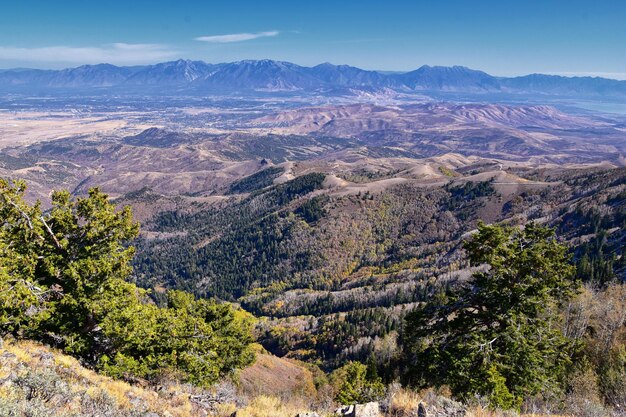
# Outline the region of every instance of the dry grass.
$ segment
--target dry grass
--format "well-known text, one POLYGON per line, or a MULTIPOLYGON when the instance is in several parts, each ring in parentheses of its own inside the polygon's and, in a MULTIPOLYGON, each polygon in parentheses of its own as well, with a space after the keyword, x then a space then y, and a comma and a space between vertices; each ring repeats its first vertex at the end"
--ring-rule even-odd
MULTIPOLYGON (((63 401, 63 408, 50 412, 50 416, 65 415, 61 413, 82 413, 81 400, 86 397, 93 398, 108 397, 121 412, 139 409, 155 413, 160 416, 187 417, 202 415, 201 411, 190 401, 190 394, 195 393, 194 388, 173 383, 166 385, 158 392, 104 376, 82 366, 79 361, 60 352, 37 343, 28 341, 7 341, 0 350, 0 357, 6 353, 6 358, 0 367, 0 376, 6 377, 12 373, 25 374, 31 370, 42 372, 49 370, 53 372, 56 379, 70 388, 63 401)), ((236 410, 239 417, 292 417, 301 412, 309 411, 311 399, 316 395, 311 372, 293 361, 276 358, 266 354, 260 354, 260 358, 255 365, 242 373, 242 383, 250 398, 248 404, 242 408, 232 404, 221 404, 218 408, 218 416, 229 416, 236 410), (260 391, 273 392, 268 394, 260 391)), ((0 386, 0 397, 6 398, 19 397, 19 392, 6 386, 0 386)))
MULTIPOLYGON (((159 393, 101 375, 80 365, 77 360, 40 344, 28 341, 6 342, 0 350, 0 355, 6 354, 15 355, 5 360, 0 368, 3 377, 13 372, 19 375, 23 375, 32 370, 40 371, 51 370, 57 374, 60 382, 66 383, 70 388, 71 398, 66 398, 68 411, 80 412, 80 399, 84 396, 96 397, 102 393, 113 399, 115 406, 122 411, 126 410, 130 411, 139 407, 151 412, 174 417, 190 417, 195 415, 193 405, 190 401, 187 387, 175 385, 159 393)), ((6 397, 16 393, 10 391, 10 387, 3 386, 0 396, 6 397)))
MULTIPOLYGON (((160 416, 177 417, 191 417, 205 414, 191 401, 190 396, 200 392, 192 387, 174 383, 164 384, 159 392, 110 378, 99 374, 82 366, 76 359, 38 343, 27 341, 7 341, 0 349, 0 377, 6 377, 14 373, 24 375, 31 371, 41 372, 52 371, 55 379, 69 388, 57 407, 49 412, 49 417, 71 415, 83 415, 83 398, 109 398, 121 417, 132 411, 153 412, 160 416)), ((261 352, 259 361, 252 367, 242 373, 246 387, 240 387, 250 399, 245 406, 238 405, 232 403, 218 405, 216 416, 229 416, 236 410, 238 417, 292 417, 299 413, 310 411, 312 401, 316 396, 311 372, 294 361, 275 358, 261 352), (275 392, 275 394, 260 393, 260 391, 275 392)), ((24 396, 13 387, 0 384, 0 397, 24 402, 24 396)))
POLYGON ((282 398, 286 398, 294 396, 309 397, 314 397, 316 393, 312 372, 295 361, 278 357, 264 353, 257 353, 257 358, 255 363, 251 366, 241 371, 239 375, 240 384, 242 392, 248 396, 252 397, 259 396, 272 396, 282 398))
POLYGON ((293 417, 300 413, 310 411, 308 406, 296 400, 286 402, 276 397, 262 395, 255 398, 245 407, 237 409, 232 404, 222 405, 218 417, 227 417, 235 410, 237 410, 237 417, 293 417))
MULTIPOLYGON (((418 392, 403 388, 397 388, 390 397, 389 402, 389 410, 387 414, 388 417, 404 417, 415 416, 420 403, 427 407, 431 406, 435 406, 444 399, 452 396, 447 387, 436 391, 431 389, 418 392)), ((548 417, 548 415, 540 414, 519 414, 513 411, 496 410, 480 405, 472 405, 466 411, 465 417, 548 417)), ((572 415, 562 415, 550 414, 549 417, 576 417, 572 415)))
POLYGON ((389 405, 389 415, 393 417, 411 416, 418 407, 420 403, 424 402, 422 396, 418 393, 414 391, 401 388, 392 394, 389 405))

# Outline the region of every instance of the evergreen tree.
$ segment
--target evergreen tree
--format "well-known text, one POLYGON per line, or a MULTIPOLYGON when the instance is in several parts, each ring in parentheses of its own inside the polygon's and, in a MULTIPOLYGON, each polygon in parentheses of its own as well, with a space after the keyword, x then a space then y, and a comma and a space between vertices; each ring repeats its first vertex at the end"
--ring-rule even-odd
POLYGON ((363 403, 380 400, 384 396, 385 388, 381 380, 377 375, 373 375, 370 369, 365 365, 359 362, 351 362, 334 371, 331 375, 331 379, 336 391, 335 400, 341 404, 350 405, 348 404, 363 403))
POLYGON ((52 209, 44 213, 39 202, 31 205, 24 201, 25 186, 23 182, 10 183, 0 178, 0 331, 0 335, 9 333, 17 337, 28 337, 52 344, 115 376, 152 378, 166 372, 175 372, 185 380, 201 385, 209 385, 234 369, 252 363, 250 321, 227 304, 219 304, 206 300, 195 300, 191 295, 176 291, 167 294, 167 308, 159 308, 146 296, 148 292, 124 281, 130 273, 134 247, 127 245, 138 234, 138 224, 133 221, 129 207, 118 211, 105 194, 96 189, 90 190, 88 197, 73 199, 67 191, 52 193, 52 209))
POLYGON ((477 234, 465 244, 471 266, 476 268, 472 278, 407 315, 405 329, 405 350, 409 371, 407 376, 410 382, 417 386, 448 385, 458 396, 484 395, 490 398, 494 406, 517 407, 524 396, 536 394, 557 386, 568 362, 570 343, 560 331, 557 310, 558 304, 567 300, 575 290, 574 267, 570 265, 567 248, 556 241, 553 230, 531 223, 521 230, 515 228, 480 224, 477 234))

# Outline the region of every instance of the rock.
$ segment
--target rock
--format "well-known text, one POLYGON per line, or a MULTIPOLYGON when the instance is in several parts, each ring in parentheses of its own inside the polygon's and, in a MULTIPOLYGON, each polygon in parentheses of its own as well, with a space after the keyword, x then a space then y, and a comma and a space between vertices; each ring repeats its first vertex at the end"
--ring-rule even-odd
POLYGON ((370 402, 365 404, 360 404, 345 406, 336 410, 335 413, 336 414, 347 417, 380 417, 380 406, 378 402, 370 402))
POLYGON ((55 358, 53 354, 49 352, 48 352, 43 351, 39 356, 40 361, 42 365, 46 366, 50 366, 54 365, 55 358))
POLYGON ((344 406, 335 410, 335 414, 348 417, 353 417, 354 415, 354 410, 355 406, 353 405, 347 405, 349 406, 344 406))
POLYGON ((206 393, 198 395, 192 395, 189 397, 191 402, 196 405, 200 408, 213 412, 217 412, 217 406, 225 402, 220 397, 210 393, 206 393))
POLYGON ((5 351, 0 356, 1 357, 7 359, 13 359, 17 358, 17 356, 11 352, 5 351))
POLYGON ((198 407, 211 413, 216 413, 218 410, 217 406, 221 404, 229 403, 238 405, 239 406, 243 405, 241 399, 237 394, 236 388, 233 384, 222 382, 215 386, 213 391, 205 391, 195 395, 191 395, 189 398, 192 403, 198 407))
POLYGON ((145 404, 145 402, 140 398, 138 397, 134 397, 129 400, 130 403, 135 409, 144 408, 145 404))
POLYGON ((417 414, 418 417, 427 417, 428 415, 425 407, 423 403, 419 403, 417 414))
POLYGON ((355 405, 355 417, 380 417, 380 406, 378 402, 370 402, 365 404, 359 404, 355 405))
POLYGON ((295 416, 297 417, 320 417, 318 413, 314 412, 303 412, 305 413, 300 413, 295 416))
POLYGON ((16 362, 17 362, 17 356, 7 351, 4 351, 0 356, 0 366, 7 366, 16 362))
POLYGON ((467 413, 466 408, 460 403, 441 396, 436 396, 426 405, 420 403, 420 407, 418 409, 418 417, 426 416, 435 417, 464 417, 467 413), (423 414, 420 414, 420 409, 423 409, 423 414))

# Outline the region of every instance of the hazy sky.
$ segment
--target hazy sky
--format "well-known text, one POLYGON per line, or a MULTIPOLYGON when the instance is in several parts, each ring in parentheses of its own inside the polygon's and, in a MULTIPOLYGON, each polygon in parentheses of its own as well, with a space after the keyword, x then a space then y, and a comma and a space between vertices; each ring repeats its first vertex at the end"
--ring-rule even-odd
POLYGON ((614 0, 437 1, 301 0, 277 1, 99 0, 66 1, 62 0, 1 0, 0 5, 0 68, 23 67, 56 68, 104 62, 123 65, 151 63, 181 58, 200 59, 213 63, 246 59, 270 58, 308 65, 329 62, 382 70, 411 70, 423 65, 461 65, 484 70, 495 75, 515 75, 536 72, 572 75, 596 75, 626 79, 626 0, 614 0))

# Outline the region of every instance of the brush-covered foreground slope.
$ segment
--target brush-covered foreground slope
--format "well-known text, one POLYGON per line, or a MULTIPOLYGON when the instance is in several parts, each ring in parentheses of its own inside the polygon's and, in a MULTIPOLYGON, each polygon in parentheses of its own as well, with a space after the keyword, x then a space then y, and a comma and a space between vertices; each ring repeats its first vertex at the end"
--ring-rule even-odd
POLYGON ((1 377, 0 390, 0 414, 4 416, 48 416, 52 417, 85 416, 137 417, 155 413, 159 416, 187 417, 198 414, 201 408, 190 400, 190 394, 199 394, 188 387, 178 386, 171 386, 158 393, 154 390, 143 388, 102 376, 84 367, 75 359, 38 343, 25 341, 17 342, 6 341, 0 349, 0 373, 1 377))
POLYGON ((258 327, 260 339, 272 353, 317 361, 330 368, 350 359, 365 360, 374 351, 382 363, 391 360, 396 348, 396 339, 405 312, 457 280, 470 275, 460 244, 480 221, 516 224, 537 221, 556 227, 560 238, 571 243, 582 275, 601 282, 625 274, 626 170, 600 167, 531 169, 514 165, 506 168, 482 161, 455 169, 441 163, 428 180, 404 177, 396 172, 383 179, 369 178, 360 183, 313 171, 277 185, 269 180, 280 173, 269 168, 232 185, 229 196, 217 202, 194 202, 186 207, 161 210, 172 198, 144 190, 123 200, 154 214, 146 215, 143 238, 138 245, 135 279, 144 286, 183 288, 200 295, 209 295, 239 301, 246 309, 266 318, 258 327))
POLYGON ((315 398, 317 394, 312 372, 297 361, 278 358, 261 350, 257 351, 257 362, 239 372, 234 382, 224 381, 209 390, 204 390, 188 385, 165 380, 157 387, 136 380, 133 384, 103 376, 82 366, 79 361, 56 350, 35 342, 7 340, 0 347, 0 416, 94 417, 187 417, 208 415, 227 416, 237 409, 243 415, 264 411, 246 407, 245 403, 260 401, 256 398, 265 398, 275 402, 278 408, 281 398, 298 397, 300 409, 292 407, 294 413, 307 411, 307 398, 315 398))
MULTIPOLYGON (((75 359, 43 345, 26 341, 5 341, 0 350, 0 416, 55 417, 190 417, 205 416, 228 417, 234 414, 241 417, 292 417, 305 414, 331 416, 338 405, 332 401, 332 389, 328 384, 316 391, 312 373, 305 367, 295 361, 282 359, 260 352, 256 364, 242 371, 238 385, 226 381, 208 390, 200 390, 191 386, 165 382, 158 387, 132 384, 102 376, 84 367, 75 359)), ((485 409, 477 405, 469 407, 429 390, 419 393, 393 385, 384 399, 386 412, 380 415, 391 417, 415 415, 421 404, 425 404, 429 415, 480 417, 495 417, 504 415, 502 411, 485 409)))

